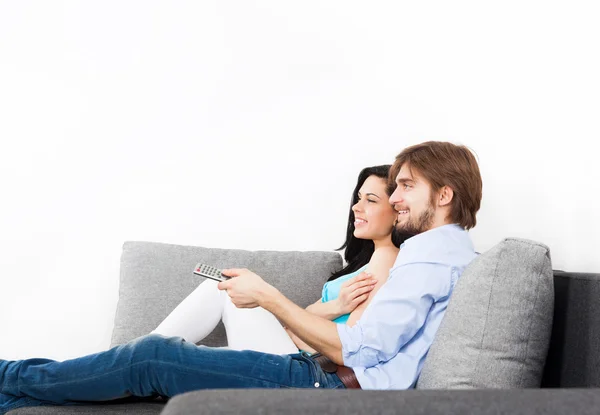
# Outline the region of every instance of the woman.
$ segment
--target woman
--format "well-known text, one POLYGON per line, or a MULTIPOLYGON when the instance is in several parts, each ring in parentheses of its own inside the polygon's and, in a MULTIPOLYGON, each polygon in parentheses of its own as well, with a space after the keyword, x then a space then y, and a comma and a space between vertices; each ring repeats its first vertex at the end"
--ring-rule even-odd
MULTIPOLYGON (((332 275, 323 287, 322 298, 306 308, 309 312, 338 323, 355 324, 375 293, 387 279, 389 270, 394 262, 403 239, 394 228, 397 213, 388 202, 394 188, 387 181, 390 165, 364 168, 360 173, 352 197, 345 243, 338 250, 345 249, 346 267, 332 275)), ((253 350, 267 353, 282 354, 297 353, 299 349, 309 352, 315 352, 293 333, 282 326, 272 314, 259 307, 252 309, 240 309, 234 306, 226 292, 217 289, 217 282, 208 280, 198 286, 152 333, 168 336, 178 336, 196 344, 213 331, 219 321, 223 321, 227 333, 228 347, 237 350, 253 350)))

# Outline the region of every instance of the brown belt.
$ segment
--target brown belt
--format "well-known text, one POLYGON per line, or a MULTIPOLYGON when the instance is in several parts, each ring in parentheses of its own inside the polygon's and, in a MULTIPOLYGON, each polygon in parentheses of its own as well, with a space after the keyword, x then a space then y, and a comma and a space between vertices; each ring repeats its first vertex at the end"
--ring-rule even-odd
POLYGON ((352 368, 344 366, 340 366, 333 362, 327 357, 319 353, 314 354, 311 357, 325 372, 330 373, 335 373, 340 379, 346 388, 351 389, 361 389, 361 387, 352 368))

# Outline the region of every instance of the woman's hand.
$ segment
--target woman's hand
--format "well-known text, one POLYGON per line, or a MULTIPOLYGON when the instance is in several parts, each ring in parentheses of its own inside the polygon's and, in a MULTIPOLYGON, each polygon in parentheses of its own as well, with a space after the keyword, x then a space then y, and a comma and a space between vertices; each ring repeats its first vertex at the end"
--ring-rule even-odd
POLYGON ((339 295, 337 299, 340 309, 341 314, 347 314, 352 312, 355 308, 366 300, 378 281, 377 279, 367 272, 363 272, 358 275, 344 282, 341 287, 339 295))

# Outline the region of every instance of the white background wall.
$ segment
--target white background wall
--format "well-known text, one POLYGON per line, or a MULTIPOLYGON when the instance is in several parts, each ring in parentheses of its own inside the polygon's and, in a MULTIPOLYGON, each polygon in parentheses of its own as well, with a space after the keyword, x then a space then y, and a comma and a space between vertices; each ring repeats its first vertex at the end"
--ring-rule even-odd
POLYGON ((596 144, 600 136, 600 99, 599 8, 591 1, 450 1, 406 2, 238 0, 161 2, 155 1, 0 1, 0 356, 5 359, 41 356, 63 359, 101 350, 109 344, 117 298, 120 249, 125 240, 145 240, 216 247, 293 250, 333 250, 343 242, 349 197, 361 167, 391 162, 403 147, 433 138, 469 145, 478 155, 484 181, 484 200, 472 238, 481 252, 509 235, 534 239, 550 245, 554 268, 600 273, 600 227, 596 144))

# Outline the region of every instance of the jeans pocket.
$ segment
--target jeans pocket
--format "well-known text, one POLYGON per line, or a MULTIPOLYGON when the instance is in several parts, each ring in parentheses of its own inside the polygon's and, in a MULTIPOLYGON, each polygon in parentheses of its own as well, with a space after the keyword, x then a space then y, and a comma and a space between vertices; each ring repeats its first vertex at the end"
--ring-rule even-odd
POLYGON ((301 352, 292 356, 301 366, 308 368, 307 374, 303 376, 300 387, 316 388, 323 387, 325 380, 324 374, 321 369, 316 362, 311 359, 309 354, 305 352, 301 352))
POLYGON ((316 387, 331 389, 345 389, 346 387, 343 383, 339 377, 336 372, 332 372, 324 370, 317 361, 313 359, 321 355, 321 353, 315 353, 315 354, 303 356, 305 358, 309 361, 308 363, 311 367, 313 371, 312 375, 315 380, 315 385, 318 383, 320 385, 316 387))

